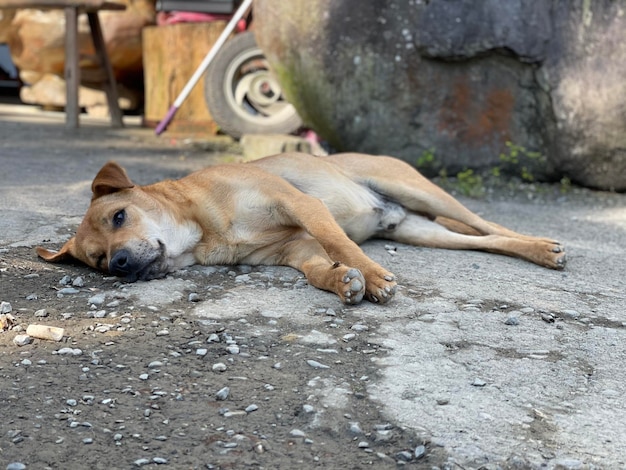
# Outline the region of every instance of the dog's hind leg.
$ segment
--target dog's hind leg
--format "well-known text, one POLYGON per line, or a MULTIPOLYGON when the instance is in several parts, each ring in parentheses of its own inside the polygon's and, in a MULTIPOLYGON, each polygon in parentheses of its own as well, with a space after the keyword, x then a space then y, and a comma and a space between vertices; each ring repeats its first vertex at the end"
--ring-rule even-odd
POLYGON ((455 223, 448 227, 459 231, 453 231, 436 222, 414 214, 409 214, 395 229, 382 235, 386 238, 413 245, 449 249, 458 249, 481 250, 521 258, 539 265, 554 269, 562 269, 566 261, 565 253, 560 247, 549 240, 510 237, 494 234, 488 235, 470 234, 469 230, 463 234, 462 228, 455 223))
POLYGON ((405 162, 392 157, 364 155, 363 154, 339 154, 324 158, 351 175, 353 180, 368 187, 374 191, 399 204, 413 212, 426 215, 431 218, 442 217, 460 222, 472 228, 482 235, 498 235, 515 238, 549 241, 546 239, 527 236, 485 220, 467 208, 452 196, 420 174, 417 170, 405 162))
POLYGON ((382 233, 381 236, 394 239, 403 239, 407 244, 454 249, 475 249, 495 252, 526 259, 532 262, 555 269, 563 268, 566 260, 563 248, 559 242, 548 238, 527 236, 485 220, 471 211, 449 194, 431 182, 405 162, 390 157, 353 154, 342 154, 326 158, 345 172, 353 175, 353 179, 414 213, 412 218, 402 223, 403 228, 390 234, 382 233), (435 221, 443 227, 429 225, 427 229, 415 222, 419 220, 417 213, 435 221), (444 226, 453 232, 441 230, 444 226), (426 230, 423 234, 417 233, 421 230, 426 230))

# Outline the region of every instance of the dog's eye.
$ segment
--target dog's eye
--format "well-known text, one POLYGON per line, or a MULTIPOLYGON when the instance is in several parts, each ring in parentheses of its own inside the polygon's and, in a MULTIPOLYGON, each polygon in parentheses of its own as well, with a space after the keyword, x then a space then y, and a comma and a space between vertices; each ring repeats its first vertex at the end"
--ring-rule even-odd
POLYGON ((126 216, 125 211, 124 209, 117 211, 114 215, 112 220, 114 228, 118 228, 120 227, 124 224, 126 216))

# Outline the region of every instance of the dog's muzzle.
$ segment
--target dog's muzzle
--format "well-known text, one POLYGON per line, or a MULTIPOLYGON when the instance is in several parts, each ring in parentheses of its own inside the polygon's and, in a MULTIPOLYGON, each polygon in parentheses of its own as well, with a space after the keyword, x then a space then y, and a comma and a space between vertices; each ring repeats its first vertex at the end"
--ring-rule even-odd
POLYGON ((164 258, 165 246, 159 240, 158 248, 148 247, 145 242, 136 250, 125 248, 116 251, 111 258, 108 269, 109 273, 122 278, 128 282, 134 282, 138 280, 147 280, 164 276, 167 273, 164 265, 164 258))

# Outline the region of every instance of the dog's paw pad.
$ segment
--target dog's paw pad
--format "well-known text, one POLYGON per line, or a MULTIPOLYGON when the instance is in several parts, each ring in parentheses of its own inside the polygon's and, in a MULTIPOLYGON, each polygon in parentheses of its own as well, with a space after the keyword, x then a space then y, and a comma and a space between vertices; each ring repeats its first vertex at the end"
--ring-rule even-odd
POLYGON ((357 304, 363 299, 365 292, 365 279, 360 271, 354 268, 350 268, 341 279, 344 285, 342 288, 343 298, 344 303, 351 304, 357 304))
POLYGON ((374 303, 385 303, 393 297, 397 289, 397 285, 393 274, 386 272, 387 273, 374 275, 368 278, 367 287, 366 299, 374 303))

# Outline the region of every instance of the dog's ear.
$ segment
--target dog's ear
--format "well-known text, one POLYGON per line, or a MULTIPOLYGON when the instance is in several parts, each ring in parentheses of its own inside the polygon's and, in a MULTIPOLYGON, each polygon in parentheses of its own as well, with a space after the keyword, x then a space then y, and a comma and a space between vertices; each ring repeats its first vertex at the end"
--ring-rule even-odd
POLYGON ((126 173, 126 171, 118 164, 116 162, 110 161, 103 166, 96 176, 92 183, 92 201, 102 196, 122 190, 131 188, 135 186, 126 173))
POLYGON ((75 254, 75 238, 73 237, 67 241, 61 249, 57 252, 46 249, 42 247, 37 247, 36 251, 39 257, 49 262, 56 263, 72 260, 77 258, 75 254))

